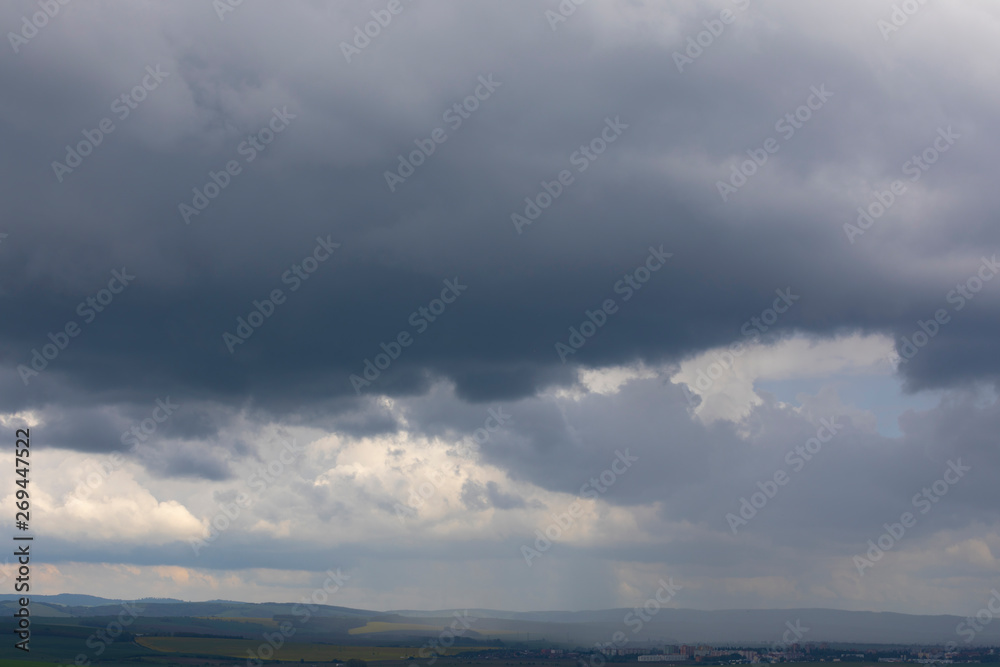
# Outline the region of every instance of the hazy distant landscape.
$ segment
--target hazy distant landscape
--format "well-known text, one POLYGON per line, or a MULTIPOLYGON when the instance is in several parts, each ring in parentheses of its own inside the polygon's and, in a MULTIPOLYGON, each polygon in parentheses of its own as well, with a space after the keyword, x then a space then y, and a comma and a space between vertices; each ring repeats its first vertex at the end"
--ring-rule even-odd
MULTIPOLYGON (((660 654, 666 646, 691 646, 690 662, 727 665, 732 659, 709 655, 695 656, 695 648, 717 651, 720 647, 761 649, 756 661, 803 659, 803 651, 821 649, 826 660, 847 651, 874 651, 888 656, 901 647, 944 653, 949 642, 967 650, 1000 645, 1000 624, 986 627, 967 645, 956 631, 968 619, 952 616, 930 616, 809 609, 702 611, 667 608, 654 612, 636 632, 636 609, 615 609, 581 612, 507 612, 486 610, 392 611, 380 612, 322 605, 284 604, 253 604, 227 601, 195 602, 144 600, 132 602, 106 600, 90 596, 36 596, 32 609, 35 617, 33 655, 70 663, 85 636, 91 640, 82 654, 96 661, 94 647, 106 646, 101 661, 115 659, 137 664, 154 661, 165 654, 240 657, 263 646, 277 645, 275 658, 331 661, 355 659, 385 663, 463 655, 478 662, 494 655, 517 661, 572 659, 587 662, 598 644, 614 643, 624 653, 606 658, 636 660, 639 654, 660 654), (131 606, 137 610, 114 641, 108 641, 108 628, 131 606), (793 642, 785 642, 789 628, 797 629, 793 642)), ((1000 653, 989 649, 975 661, 1000 661, 1000 653)), ((5 598, 0 604, 5 618, 17 607, 5 598)), ((2 657, 18 657, 13 650, 0 648, 2 657)))

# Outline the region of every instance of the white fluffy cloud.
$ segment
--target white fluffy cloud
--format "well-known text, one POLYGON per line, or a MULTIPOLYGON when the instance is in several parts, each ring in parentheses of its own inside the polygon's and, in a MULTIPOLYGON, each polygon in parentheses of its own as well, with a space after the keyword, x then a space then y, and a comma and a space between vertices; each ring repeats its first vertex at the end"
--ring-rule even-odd
POLYGON ((727 347, 707 350, 681 363, 678 371, 669 379, 676 384, 685 383, 688 391, 700 397, 701 401, 692 411, 702 422, 708 424, 720 420, 738 422, 748 416, 754 407, 762 404, 762 400, 755 390, 754 384, 760 380, 781 380, 797 378, 821 378, 844 374, 890 375, 898 361, 892 340, 882 335, 866 336, 855 334, 832 339, 816 339, 800 336, 785 339, 772 344, 753 344, 745 346, 736 355, 727 347))

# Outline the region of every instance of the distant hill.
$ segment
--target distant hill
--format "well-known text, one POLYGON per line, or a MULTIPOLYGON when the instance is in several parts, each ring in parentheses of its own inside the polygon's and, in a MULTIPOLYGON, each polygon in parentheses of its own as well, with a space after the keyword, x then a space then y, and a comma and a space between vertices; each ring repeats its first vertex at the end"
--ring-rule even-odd
MULTIPOLYGON (((118 599, 108 599, 96 596, 77 594, 58 594, 56 595, 30 595, 30 601, 35 602, 41 602, 57 604, 68 606, 79 606, 83 607, 119 604, 124 600, 118 599)), ((170 598, 144 598, 142 602, 169 603, 179 603, 184 601, 170 598)), ((22 595, 10 594, 1 594, 0 601, 11 600, 16 601, 22 595)))
MULTIPOLYGON (((648 641, 676 643, 741 644, 767 644, 779 642, 790 624, 810 629, 797 641, 869 644, 945 644, 952 641, 965 646, 969 631, 962 617, 946 615, 915 615, 885 612, 868 612, 821 609, 770 609, 705 611, 688 609, 660 609, 643 623, 632 608, 573 612, 563 611, 517 612, 481 609, 432 611, 400 610, 391 613, 418 621, 427 618, 446 618, 457 612, 485 619, 503 619, 510 630, 521 633, 530 632, 532 638, 571 643, 584 637, 597 637, 593 641, 607 641, 614 632, 622 630, 633 643, 648 641)), ((968 643, 972 645, 1000 645, 1000 624, 988 624, 968 643)))
MULTIPOLYGON (((309 611, 311 619, 299 634, 312 636, 314 640, 375 645, 397 642, 421 643, 422 638, 433 638, 453 621, 456 613, 470 621, 463 638, 470 642, 501 641, 508 644, 530 640, 565 646, 591 646, 597 641, 608 641, 617 631, 625 632, 632 646, 653 643, 689 643, 759 645, 778 643, 790 626, 800 627, 802 634, 796 641, 862 644, 944 644, 952 641, 965 646, 964 618, 945 615, 934 616, 818 609, 723 610, 659 609, 641 621, 632 608, 572 612, 564 611, 514 612, 482 609, 404 610, 385 612, 315 604, 309 611)), ((157 598, 136 601, 142 618, 173 630, 230 636, 249 630, 250 624, 285 619, 299 624, 304 605, 296 603, 253 603, 219 600, 196 602, 157 598)), ((79 618, 110 617, 121 613, 121 601, 85 595, 62 594, 49 596, 31 596, 32 615, 44 618, 79 618)), ((1000 623, 985 625, 969 643, 975 645, 1000 645, 1000 623)), ((8 615, 18 595, 0 595, 0 615, 8 615)))

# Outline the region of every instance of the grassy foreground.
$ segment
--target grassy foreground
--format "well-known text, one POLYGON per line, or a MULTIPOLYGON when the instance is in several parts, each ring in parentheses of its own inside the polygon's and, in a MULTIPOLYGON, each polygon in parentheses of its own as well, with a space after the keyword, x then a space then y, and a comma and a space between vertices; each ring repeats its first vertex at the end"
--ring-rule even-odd
MULTIPOLYGON (((365 660, 399 660, 418 655, 421 647, 352 646, 311 643, 287 643, 271 653, 270 645, 259 640, 173 637, 138 637, 136 643, 152 650, 165 653, 212 655, 241 658, 248 658, 251 652, 272 660, 295 661, 302 660, 326 662, 337 660, 345 661, 353 658, 365 660)), ((440 650, 448 656, 466 651, 481 650, 485 647, 462 647, 440 650)))

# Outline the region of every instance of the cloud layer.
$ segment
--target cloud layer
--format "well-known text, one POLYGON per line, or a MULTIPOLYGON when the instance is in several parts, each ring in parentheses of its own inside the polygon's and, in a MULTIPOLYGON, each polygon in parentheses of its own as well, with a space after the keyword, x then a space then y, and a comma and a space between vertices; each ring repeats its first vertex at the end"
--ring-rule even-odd
POLYGON ((9 428, 31 424, 39 453, 33 464, 38 532, 51 542, 51 592, 199 597, 286 599, 329 566, 352 568, 355 585, 344 604, 371 607, 595 608, 641 600, 665 573, 687 585, 679 606, 718 608, 803 606, 971 614, 998 572, 996 404, 998 303, 994 127, 999 101, 987 62, 995 62, 998 9, 984 0, 926 5, 902 21, 886 1, 788 7, 768 0, 656 3, 532 3, 432 6, 404 1, 393 14, 383 4, 245 3, 227 13, 196 2, 67 5, 32 32, 33 1, 19 0, 0 9, 0 23, 15 35, 0 62, 4 82, 0 249, 0 416, 9 428), (909 509, 919 521, 868 570, 852 561, 909 509), (973 468, 923 512, 913 500, 958 460, 973 468))

